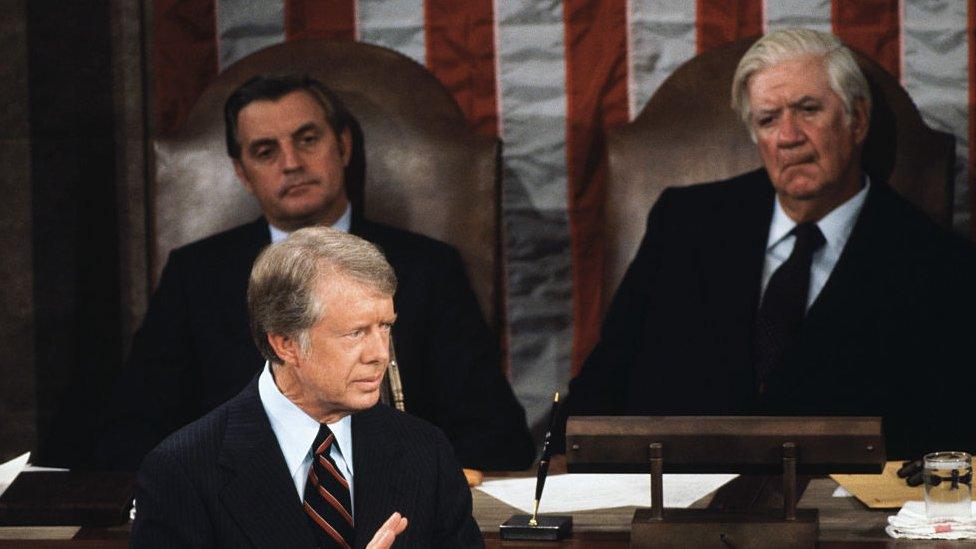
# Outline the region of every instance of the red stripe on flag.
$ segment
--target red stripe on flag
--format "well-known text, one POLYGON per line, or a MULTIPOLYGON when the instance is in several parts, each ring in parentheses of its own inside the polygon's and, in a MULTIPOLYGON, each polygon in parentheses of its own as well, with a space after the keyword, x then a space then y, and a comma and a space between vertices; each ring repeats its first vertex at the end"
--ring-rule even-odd
POLYGON ((603 274, 603 208, 606 172, 605 133, 608 128, 626 123, 628 119, 626 0, 567 0, 564 4, 566 62, 568 211, 572 245, 573 307, 574 329, 572 361, 574 375, 598 339, 601 313, 600 280, 603 274))
MULTIPOLYGON (((425 47, 425 59, 428 70, 443 84, 457 102, 471 127, 479 134, 495 137, 500 133, 497 90, 494 11, 492 0, 470 0, 459 2, 452 0, 426 0, 424 5, 425 47)), ((506 324, 506 292, 502 290, 496 302, 498 327, 500 331, 501 367, 504 372, 509 372, 508 335, 506 324)), ((496 254, 504 262, 504 238, 500 238, 496 254)), ((501 270, 499 288, 507 288, 506 270, 503 266, 501 270)), ((498 221, 501 227, 500 211, 498 221)))
POLYGON ((967 30, 968 42, 968 70, 969 80, 968 111, 969 123, 968 127, 969 145, 968 174, 971 202, 971 221, 972 229, 971 238, 976 241, 976 0, 968 0, 968 18, 967 30))
POLYGON ((746 0, 731 2, 724 0, 697 0, 696 9, 696 50, 698 54, 745 37, 762 35, 763 25, 762 0, 746 0))
POLYGON ((453 0, 426 0, 425 5, 425 25, 426 63, 428 68, 451 93, 475 131, 483 135, 496 136, 498 132, 498 121, 495 76, 494 26, 492 0, 471 0, 460 2, 453 0))
POLYGON ((153 70, 154 74, 155 116, 157 133, 164 135, 176 131, 205 87, 218 72, 216 33, 216 17, 214 0, 155 0, 154 6, 153 70))
POLYGON ((900 33, 899 0, 833 0, 832 5, 832 28, 834 33, 846 44, 864 54, 879 64, 898 79, 900 79, 900 33))
POLYGON ((355 0, 285 0, 285 32, 286 40, 305 39, 311 38, 353 41, 356 35, 355 0))

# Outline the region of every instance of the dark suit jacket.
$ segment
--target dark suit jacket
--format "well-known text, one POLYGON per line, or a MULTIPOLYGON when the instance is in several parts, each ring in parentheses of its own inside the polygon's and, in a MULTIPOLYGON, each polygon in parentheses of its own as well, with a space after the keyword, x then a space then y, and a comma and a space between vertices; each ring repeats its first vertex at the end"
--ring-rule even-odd
MULTIPOLYGON (((136 499, 137 512, 131 538, 133 547, 315 547, 315 542, 276 438, 261 403, 255 378, 240 394, 201 419, 176 432, 148 455, 139 472, 136 499)), ((396 539, 399 547, 479 547, 483 545, 479 529, 471 515, 471 494, 444 434, 425 422, 380 404, 352 416, 355 524, 357 532, 356 547, 364 547, 383 522, 396 510, 409 519, 408 529, 396 539)))
MULTIPOLYGON (((261 250, 271 242, 267 223, 261 219, 172 251, 142 325, 134 339, 130 359, 107 410, 105 426, 97 444, 95 462, 100 467, 136 469, 144 455, 170 433, 200 417, 239 392, 265 363, 251 340, 246 307, 246 289, 252 264, 261 250)), ((463 466, 480 469, 520 469, 530 466, 535 451, 522 410, 499 366, 499 352, 467 280, 459 255, 452 247, 425 237, 353 217, 352 232, 380 246, 400 280, 394 300, 398 319, 393 334, 408 412, 439 426, 448 436, 463 466)))
POLYGON ((764 169, 722 182, 665 190, 649 215, 646 234, 605 318, 601 340, 571 385, 567 408, 576 414, 613 413, 682 415, 734 413, 876 415, 884 416, 889 455, 912 455, 941 448, 973 449, 974 430, 952 421, 934 420, 940 413, 957 413, 967 400, 967 389, 951 390, 973 363, 972 337, 976 280, 973 251, 947 234, 882 183, 872 182, 868 197, 838 263, 805 319, 796 343, 785 358, 786 366, 773 374, 762 397, 756 393, 753 363, 753 334, 760 293, 762 267, 775 195, 764 169))

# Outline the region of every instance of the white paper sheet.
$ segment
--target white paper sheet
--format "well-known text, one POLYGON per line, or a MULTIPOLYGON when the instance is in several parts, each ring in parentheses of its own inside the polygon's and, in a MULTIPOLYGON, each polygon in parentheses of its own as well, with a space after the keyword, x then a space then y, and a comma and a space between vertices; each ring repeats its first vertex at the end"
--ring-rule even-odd
POLYGON ((7 488, 22 471, 27 465, 30 455, 29 451, 20 456, 0 465, 0 497, 4 493, 7 488))
MULTIPOLYGON (((646 474, 565 474, 548 477, 540 506, 539 513, 558 513, 628 506, 650 507, 650 476, 646 474)), ((738 476, 734 474, 665 474, 663 482, 664 506, 671 508, 685 508, 738 476)), ((527 513, 532 512, 536 478, 528 478, 489 480, 477 488, 483 492, 527 513)))
POLYGON ((32 464, 28 464, 23 470, 22 472, 68 472, 71 470, 67 468, 50 467, 44 466, 37 466, 32 464))
POLYGON ((832 494, 832 497, 838 498, 842 498, 853 497, 851 493, 846 490, 843 486, 838 486, 832 494))

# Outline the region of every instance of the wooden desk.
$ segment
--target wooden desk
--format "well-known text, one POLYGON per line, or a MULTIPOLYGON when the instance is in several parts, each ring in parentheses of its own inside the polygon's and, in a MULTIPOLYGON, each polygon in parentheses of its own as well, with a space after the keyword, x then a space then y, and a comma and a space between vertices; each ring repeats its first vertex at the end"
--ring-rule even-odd
MULTIPOLYGON (((900 549, 908 547, 975 547, 976 542, 957 542, 890 539, 884 531, 887 517, 893 512, 870 510, 854 498, 834 498, 830 496, 838 485, 829 478, 812 480, 800 500, 799 507, 814 507, 820 509, 820 547, 828 549, 857 548, 861 549, 890 547, 900 549)), ((512 515, 521 512, 478 490, 473 490, 474 515, 485 537, 487 548, 544 548, 551 547, 608 549, 628 546, 630 523, 635 507, 626 507, 573 513, 574 537, 563 542, 513 542, 499 540, 497 527, 512 515)), ((15 548, 122 548, 128 546, 129 525, 113 528, 82 528, 69 539, 19 539, 16 529, 0 528, 0 549, 15 548)), ((696 505, 707 505, 707 498, 696 505)))
MULTIPOLYGON (((820 509, 820 547, 830 549, 852 548, 915 547, 976 547, 976 541, 959 542, 919 540, 898 540, 890 538, 884 531, 888 518, 895 511, 879 511, 869 509, 854 498, 833 498, 832 494, 838 485, 830 478, 812 479, 800 500, 799 507, 820 509)), ((514 514, 523 512, 477 490, 473 490, 474 515, 486 539, 486 547, 527 548, 560 547, 615 548, 628 546, 630 525, 635 507, 628 507, 573 513, 573 538, 562 542, 519 542, 503 541, 498 538, 499 525, 514 514)))

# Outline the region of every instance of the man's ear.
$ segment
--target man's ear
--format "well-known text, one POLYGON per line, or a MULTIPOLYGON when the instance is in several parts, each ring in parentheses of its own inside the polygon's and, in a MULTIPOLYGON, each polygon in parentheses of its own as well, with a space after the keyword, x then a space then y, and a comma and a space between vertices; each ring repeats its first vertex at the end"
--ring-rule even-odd
POLYGON ((298 363, 301 353, 300 345, 298 340, 287 335, 272 333, 268 333, 266 336, 269 344, 281 360, 286 364, 294 365, 298 363))
POLYGON ((343 167, 348 167, 352 154, 352 140, 350 128, 347 126, 341 133, 339 136, 339 140, 340 152, 343 164, 343 167))
POLYGON ((253 190, 245 169, 239 159, 234 159, 233 164, 235 173, 239 181, 248 193, 254 195, 253 190))
POLYGON ((857 98, 853 101, 850 125, 856 142, 859 146, 865 141, 870 127, 870 114, 867 105, 867 101, 861 98, 857 98))

